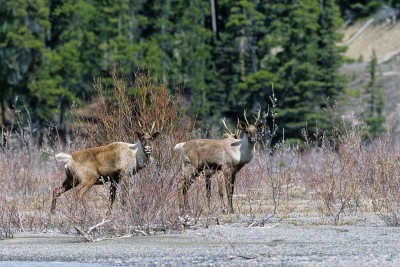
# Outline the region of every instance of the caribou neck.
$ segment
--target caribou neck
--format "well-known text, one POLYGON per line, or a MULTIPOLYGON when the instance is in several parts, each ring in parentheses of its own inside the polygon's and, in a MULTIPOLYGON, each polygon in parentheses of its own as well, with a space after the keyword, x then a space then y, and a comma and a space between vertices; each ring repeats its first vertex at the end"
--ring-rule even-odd
POLYGON ((137 167, 138 170, 143 168, 148 164, 150 157, 150 155, 144 152, 142 145, 140 141, 134 144, 136 145, 137 149, 136 155, 137 167))
POLYGON ((251 161, 254 156, 255 152, 255 144, 251 144, 248 139, 247 135, 245 134, 243 138, 241 139, 240 154, 240 163, 246 164, 247 163, 251 161))

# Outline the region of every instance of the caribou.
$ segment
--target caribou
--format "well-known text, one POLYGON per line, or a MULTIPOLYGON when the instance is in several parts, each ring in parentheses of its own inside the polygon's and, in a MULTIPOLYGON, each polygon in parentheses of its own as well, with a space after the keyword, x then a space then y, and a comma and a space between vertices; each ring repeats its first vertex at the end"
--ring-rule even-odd
MULTIPOLYGON (((253 159, 255 152, 255 146, 258 138, 258 134, 262 131, 264 124, 260 119, 260 110, 258 113, 255 123, 251 124, 247 121, 246 111, 244 111, 244 118, 246 123, 238 121, 238 130, 244 131, 244 136, 240 139, 229 137, 221 140, 211 139, 198 139, 176 144, 173 151, 180 152, 181 171, 178 183, 178 189, 180 197, 179 203, 181 212, 189 209, 188 198, 188 191, 192 183, 196 180, 198 176, 203 175, 206 177, 206 186, 208 203, 210 203, 211 191, 211 176, 218 171, 223 173, 227 195, 229 213, 234 213, 232 200, 236 175, 243 167, 253 159)), ((220 198, 222 190, 219 190, 220 198)))
POLYGON ((136 143, 132 144, 123 142, 116 142, 106 145, 82 150, 71 154, 63 153, 59 153, 55 156, 57 160, 63 162, 65 165, 66 178, 60 187, 54 189, 52 198, 51 213, 55 213, 56 203, 58 197, 67 191, 79 185, 78 197, 81 201, 87 191, 94 185, 100 185, 110 181, 110 199, 109 210, 110 212, 115 199, 118 184, 121 184, 122 203, 125 203, 128 193, 128 188, 127 183, 130 177, 138 171, 144 168, 148 164, 152 151, 152 141, 159 136, 159 131, 152 133, 154 129, 154 122, 150 131, 135 131, 134 133, 139 139, 136 143))

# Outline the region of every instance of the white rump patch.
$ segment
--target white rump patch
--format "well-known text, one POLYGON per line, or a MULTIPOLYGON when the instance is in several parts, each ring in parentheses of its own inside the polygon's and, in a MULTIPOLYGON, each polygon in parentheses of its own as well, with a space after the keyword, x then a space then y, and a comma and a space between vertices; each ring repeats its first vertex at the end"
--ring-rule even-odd
POLYGON ((184 142, 176 144, 173 150, 176 151, 182 150, 183 147, 186 143, 187 142, 184 142))
POLYGON ((65 164, 65 168, 67 164, 72 157, 72 156, 66 153, 59 153, 55 155, 55 158, 59 161, 63 162, 65 164))

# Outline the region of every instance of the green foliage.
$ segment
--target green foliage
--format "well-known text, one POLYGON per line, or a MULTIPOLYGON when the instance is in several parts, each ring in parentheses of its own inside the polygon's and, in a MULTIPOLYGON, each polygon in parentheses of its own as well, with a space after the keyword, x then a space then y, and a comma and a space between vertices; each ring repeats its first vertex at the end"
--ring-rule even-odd
MULTIPOLYGON (((114 86, 112 79, 108 74, 110 67, 116 65, 123 70, 126 80, 134 80, 136 72, 151 70, 154 81, 162 81, 170 90, 183 85, 185 98, 190 104, 189 112, 206 124, 216 123, 223 116, 231 118, 241 117, 244 108, 251 112, 259 108, 267 110, 272 86, 277 96, 277 122, 287 138, 298 138, 301 130, 306 124, 326 127, 323 109, 341 95, 345 82, 338 71, 343 61, 342 55, 344 48, 337 45, 343 37, 337 32, 342 23, 338 6, 334 0, 272 0, 268 1, 250 0, 231 1, 225 0, 216 1, 216 30, 211 26, 211 7, 209 1, 151 0, 58 0, 18 1, 5 0, 0 7, 0 101, 1 123, 8 122, 4 111, 13 105, 13 97, 20 94, 21 104, 28 107, 35 122, 40 127, 48 122, 63 123, 65 111, 74 103, 85 103, 93 97, 93 80, 102 76, 102 84, 105 88, 114 86)), ((364 1, 353 1, 349 4, 337 0, 342 10, 360 3, 367 5, 364 1)))
POLYGON ((370 76, 370 80, 365 88, 366 94, 366 109, 364 113, 364 119, 368 127, 368 132, 370 137, 373 138, 377 137, 381 135, 385 132, 385 125, 386 119, 383 115, 384 102, 384 98, 381 80, 378 75, 378 64, 376 54, 374 49, 372 55, 367 67, 370 76))
MULTIPOLYGON (((279 10, 280 14, 272 29, 274 35, 281 36, 279 43, 280 49, 276 54, 275 58, 270 57, 270 61, 275 63, 274 68, 270 70, 278 74, 278 82, 275 87, 277 96, 283 101, 278 104, 277 115, 278 121, 284 126, 286 137, 293 137, 300 136, 301 129, 314 125, 318 122, 319 126, 326 130, 328 126, 326 115, 323 109, 327 103, 327 99, 334 100, 340 95, 344 88, 344 81, 338 71, 342 61, 343 48, 336 46, 342 37, 337 32, 341 24, 338 8, 333 1, 323 1, 305 0, 303 1, 296 1, 291 5, 276 4, 272 8, 279 10)), ((313 127, 308 127, 308 130, 313 131, 313 127)))
MULTIPOLYGON (((336 0, 337 4, 338 4, 343 15, 347 15, 351 12, 353 14, 354 18, 361 17, 365 17, 370 15, 384 5, 383 1, 376 0, 370 1, 372 0, 336 0)), ((390 4, 394 4, 389 1, 386 1, 390 4)))
POLYGON ((221 87, 216 75, 216 68, 213 60, 211 43, 213 35, 210 29, 205 27, 204 22, 210 14, 210 11, 208 2, 199 0, 195 1, 191 1, 188 5, 181 2, 178 6, 174 8, 177 15, 174 25, 173 61, 176 65, 176 72, 174 76, 177 83, 184 83, 186 93, 190 102, 197 103, 199 111, 199 115, 204 119, 211 115, 220 113, 218 102, 218 91, 221 87))
MULTIPOLYGON (((1 26, 2 32, 1 36, 0 53, 2 56, 1 75, 5 77, 1 79, 1 88, 5 88, 1 96, 7 98, 12 97, 13 92, 22 94, 21 101, 15 102, 29 108, 32 115, 34 125, 38 127, 38 137, 40 137, 43 124, 43 118, 52 116, 47 112, 53 109, 60 92, 57 87, 57 80, 53 80, 49 82, 44 81, 43 77, 48 76, 45 69, 42 67, 49 58, 45 56, 49 53, 45 43, 48 38, 50 33, 51 24, 48 19, 49 9, 45 0, 32 1, 7 1, 1 5, 1 15, 2 13, 1 26)), ((6 119, 5 114, 5 105, 3 101, 2 106, 2 117, 4 124, 6 119)), ((18 106, 14 106, 15 109, 22 109, 18 106)))

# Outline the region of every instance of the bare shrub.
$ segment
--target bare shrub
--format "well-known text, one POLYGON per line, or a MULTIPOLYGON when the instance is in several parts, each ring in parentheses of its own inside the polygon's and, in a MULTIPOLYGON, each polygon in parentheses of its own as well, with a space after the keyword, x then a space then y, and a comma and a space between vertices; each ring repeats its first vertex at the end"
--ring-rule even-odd
MULTIPOLYGON (((59 231, 63 233, 75 233, 77 228, 90 235, 88 239, 97 240, 121 236, 180 230, 194 224, 206 227, 211 224, 243 219, 250 225, 263 225, 273 218, 281 219, 294 212, 317 212, 335 224, 339 224, 345 215, 373 211, 388 225, 400 225, 400 156, 390 136, 376 140, 366 142, 363 124, 341 125, 330 132, 318 133, 312 138, 305 134, 305 143, 298 147, 289 147, 283 140, 272 149, 272 140, 277 129, 274 120, 273 106, 264 115, 264 120, 275 125, 264 132, 263 143, 254 160, 237 174, 234 203, 237 214, 221 216, 221 204, 217 195, 217 186, 213 186, 210 210, 207 206, 206 184, 204 175, 190 188, 189 201, 194 218, 179 218, 178 207, 177 175, 179 170, 179 155, 171 151, 176 143, 189 140, 195 135, 195 121, 185 115, 186 107, 183 103, 180 89, 173 94, 169 93, 166 85, 154 83, 150 73, 137 73, 134 82, 128 84, 115 68, 110 72, 114 87, 105 88, 98 79, 95 86, 98 97, 83 109, 75 109, 78 128, 73 140, 68 140, 64 148, 54 147, 37 147, 32 143, 34 129, 21 129, 23 117, 20 113, 15 113, 19 121, 14 127, 14 136, 6 129, 2 129, 2 140, 7 139, 0 153, 0 168, 3 177, 0 181, 0 239, 9 238, 18 233, 24 232, 59 231), (59 185, 65 175, 63 166, 54 159, 55 151, 74 151, 84 148, 116 141, 135 142, 133 132, 141 126, 149 128, 154 120, 157 129, 164 131, 161 138, 155 141, 153 152, 154 160, 144 169, 130 179, 129 201, 124 206, 117 200, 110 216, 106 214, 109 201, 109 185, 98 186, 89 191, 82 202, 78 201, 75 189, 59 198, 59 208, 54 216, 49 214, 52 189, 59 185)), ((214 176, 212 183, 216 185, 218 176, 214 176)))
POLYGON ((0 221, 0 225, 13 230, 13 234, 28 231, 40 231, 47 230, 49 226, 48 206, 49 194, 54 176, 54 172, 55 168, 54 161, 48 161, 43 150, 31 145, 28 147, 18 148, 0 151, 0 167, 3 179, 0 180, 0 194, 2 215, 3 219, 0 221))
POLYGON ((366 126, 354 120, 351 125, 342 124, 339 132, 339 127, 333 129, 329 136, 325 133, 318 138, 319 147, 310 141, 305 135, 306 144, 310 150, 302 156, 302 176, 307 186, 315 196, 317 210, 331 219, 334 224, 338 224, 343 216, 349 214, 355 214, 361 210, 368 212, 372 209, 379 217, 389 225, 399 225, 400 221, 400 188, 400 170, 398 166, 399 153, 397 151, 390 135, 374 140, 364 140, 368 134, 366 126))
POLYGON ((158 174, 153 167, 153 172, 147 172, 137 177, 133 184, 132 194, 130 200, 130 207, 127 215, 133 225, 140 226, 141 229, 147 233, 154 231, 164 231, 176 229, 181 229, 177 222, 178 216, 176 204, 177 200, 176 188, 173 181, 175 178, 169 173, 163 172, 158 174))
POLYGON ((15 232, 15 224, 14 226, 17 216, 16 218, 15 206, 12 205, 12 203, 8 203, 3 199, 1 199, 0 206, 0 240, 5 239, 12 238, 15 232))
POLYGON ((308 182, 316 196, 317 209, 323 214, 328 215, 336 226, 344 214, 349 213, 355 213, 360 204, 360 200, 362 193, 362 189, 361 185, 362 181, 359 162, 361 155, 363 126, 352 124, 349 129, 345 129, 342 134, 338 134, 338 128, 333 128, 332 132, 328 136, 325 131, 317 141, 322 145, 318 146, 313 146, 309 141, 308 137, 304 134, 307 146, 313 147, 313 153, 317 153, 319 162, 314 162, 308 166, 310 169, 308 182))
POLYGON ((104 87, 100 78, 95 81, 95 87, 96 95, 92 103, 83 108, 76 108, 73 113, 78 121, 77 125, 78 133, 91 140, 91 146, 107 144, 116 141, 131 142, 134 138, 134 132, 143 128, 148 131, 154 122, 155 129, 161 132, 166 136, 172 137, 182 138, 191 133, 194 125, 193 120, 188 119, 185 115, 186 109, 182 100, 182 88, 177 88, 173 95, 170 93, 166 84, 154 82, 150 71, 146 72, 139 72, 135 73, 134 81, 129 83, 123 75, 114 65, 110 72, 111 79, 113 84, 112 88, 104 87))
POLYGON ((283 142, 278 142, 273 149, 272 146, 273 140, 279 127, 276 123, 276 113, 277 99, 272 88, 272 94, 270 97, 270 105, 263 115, 264 124, 268 125, 262 133, 261 146, 258 150, 256 158, 238 174, 236 194, 236 204, 239 212, 248 216, 247 221, 250 226, 263 225, 279 213, 282 216, 292 211, 289 203, 293 195, 291 191, 294 186, 292 169, 293 165, 293 161, 296 157, 292 150, 283 142))
MULTIPOLYGON (((117 201, 114 206, 109 222, 92 231, 96 235, 95 239, 102 235, 106 237, 130 234, 138 230, 148 233, 155 231, 165 231, 169 229, 181 229, 177 222, 176 203, 176 184, 175 180, 177 156, 172 154, 172 149, 174 145, 184 139, 188 139, 193 131, 194 121, 185 115, 186 109, 181 96, 182 92, 180 87, 174 94, 170 93, 166 85, 154 82, 150 72, 139 72, 135 74, 135 80, 129 84, 120 72, 114 67, 110 72, 111 79, 114 85, 110 88, 104 87, 99 79, 94 83, 97 94, 93 103, 82 109, 78 108, 74 110, 77 121, 77 136, 83 146, 96 146, 110 143, 114 141, 135 142, 134 130, 150 129, 154 122, 155 130, 161 131, 161 137, 154 141, 152 154, 153 160, 142 170, 131 178, 129 182, 129 199, 124 207, 117 201)), ((89 191, 82 203, 77 202, 75 194, 66 194, 61 197, 59 206, 63 207, 52 220, 63 232, 73 231, 77 227, 86 233, 93 225, 97 225, 104 218, 108 200, 108 185, 98 187, 94 190, 89 191), (95 201, 93 195, 98 195, 95 201), (100 195, 102 201, 97 201, 100 195)), ((70 146, 65 149, 74 152, 70 146)))
POLYGON ((366 194, 372 205, 374 211, 387 225, 396 226, 400 226, 400 164, 399 166, 400 153, 396 150, 393 142, 390 136, 374 141, 364 152, 367 156, 365 161, 364 176, 365 178, 363 182, 366 194))
MULTIPOLYGON (((257 168, 252 170, 252 174, 259 178, 257 179, 251 179, 248 181, 253 181, 253 188, 262 189, 262 196, 255 196, 264 200, 259 202, 264 209, 261 213, 265 214, 262 219, 257 221, 253 218, 252 225, 263 225, 271 218, 276 215, 283 199, 282 197, 284 188, 291 184, 288 174, 291 173, 282 169, 283 158, 287 151, 284 141, 276 144, 274 148, 272 148, 273 139, 275 138, 278 128, 276 121, 277 98, 272 87, 272 94, 270 97, 270 104, 268 107, 267 111, 263 112, 263 119, 266 126, 262 134, 261 143, 261 147, 259 155, 256 159, 256 164, 257 168), (272 199, 270 205, 266 205, 268 198, 272 199)), ((250 198, 249 203, 254 202, 254 198, 250 198)))

